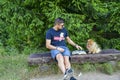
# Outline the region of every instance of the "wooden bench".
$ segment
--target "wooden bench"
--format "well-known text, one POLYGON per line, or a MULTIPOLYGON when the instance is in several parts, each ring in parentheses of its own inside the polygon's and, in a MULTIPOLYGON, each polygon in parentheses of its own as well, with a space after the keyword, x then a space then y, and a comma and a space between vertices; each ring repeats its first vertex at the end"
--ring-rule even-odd
MULTIPOLYGON (((74 55, 71 56, 71 63, 79 63, 80 64, 88 62, 91 63, 96 63, 100 62, 103 63, 101 62, 115 61, 120 61, 120 51, 119 51, 113 50, 115 51, 112 51, 108 53, 105 52, 104 54, 104 51, 98 54, 88 54, 74 55)), ((48 63, 53 63, 54 62, 50 55, 50 52, 46 52, 44 53, 38 53, 30 54, 30 56, 28 58, 28 64, 31 65, 37 65, 46 63, 50 64, 48 63)))

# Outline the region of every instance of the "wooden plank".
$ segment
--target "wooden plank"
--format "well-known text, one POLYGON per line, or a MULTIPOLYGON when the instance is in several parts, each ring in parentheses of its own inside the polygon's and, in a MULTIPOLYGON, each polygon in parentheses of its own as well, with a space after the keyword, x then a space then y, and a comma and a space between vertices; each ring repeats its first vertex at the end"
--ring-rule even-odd
POLYGON ((120 53, 111 53, 109 54, 94 54, 80 55, 73 55, 72 58, 72 63, 83 63, 87 62, 94 63, 102 62, 115 61, 120 61, 120 53))
MULTIPOLYGON (((114 53, 100 54, 86 54, 82 55, 84 54, 80 55, 72 55, 71 58, 71 63, 81 63, 79 64, 87 62, 94 63, 102 62, 115 61, 120 61, 120 53, 118 52, 119 53, 114 53)), ((51 52, 47 52, 45 53, 37 53, 31 54, 28 58, 28 64, 31 65, 37 65, 46 63, 50 64, 48 63, 52 63, 55 61, 51 58, 50 53, 51 52)))
POLYGON ((52 62, 53 60, 50 55, 50 52, 46 52, 44 53, 37 53, 31 54, 28 58, 28 64, 31 65, 37 65, 41 64, 48 63, 52 62))

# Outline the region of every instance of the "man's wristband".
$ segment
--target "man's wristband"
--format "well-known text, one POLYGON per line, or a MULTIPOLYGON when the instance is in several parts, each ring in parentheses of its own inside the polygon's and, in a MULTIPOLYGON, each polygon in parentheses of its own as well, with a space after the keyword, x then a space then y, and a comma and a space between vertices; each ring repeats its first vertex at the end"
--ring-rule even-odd
POLYGON ((75 47, 79 45, 75 44, 75 47))

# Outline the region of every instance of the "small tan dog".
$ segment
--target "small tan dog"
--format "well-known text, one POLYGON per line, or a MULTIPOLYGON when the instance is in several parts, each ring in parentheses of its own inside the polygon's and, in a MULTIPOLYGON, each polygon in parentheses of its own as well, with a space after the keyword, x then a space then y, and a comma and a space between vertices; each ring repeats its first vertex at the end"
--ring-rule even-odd
POLYGON ((88 39, 87 44, 87 46, 86 46, 89 52, 87 53, 93 53, 91 54, 99 53, 101 50, 97 43, 93 40, 92 39, 88 39))

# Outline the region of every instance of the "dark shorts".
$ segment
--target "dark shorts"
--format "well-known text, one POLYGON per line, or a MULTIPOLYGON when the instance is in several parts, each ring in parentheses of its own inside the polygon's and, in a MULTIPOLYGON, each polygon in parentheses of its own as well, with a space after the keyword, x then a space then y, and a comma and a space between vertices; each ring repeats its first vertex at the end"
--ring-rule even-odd
POLYGON ((55 49, 56 50, 51 50, 51 57, 54 59, 56 59, 56 55, 60 53, 61 54, 64 56, 69 56, 70 58, 71 54, 70 51, 67 47, 63 46, 57 46, 63 48, 65 51, 61 53, 60 51, 55 49))

